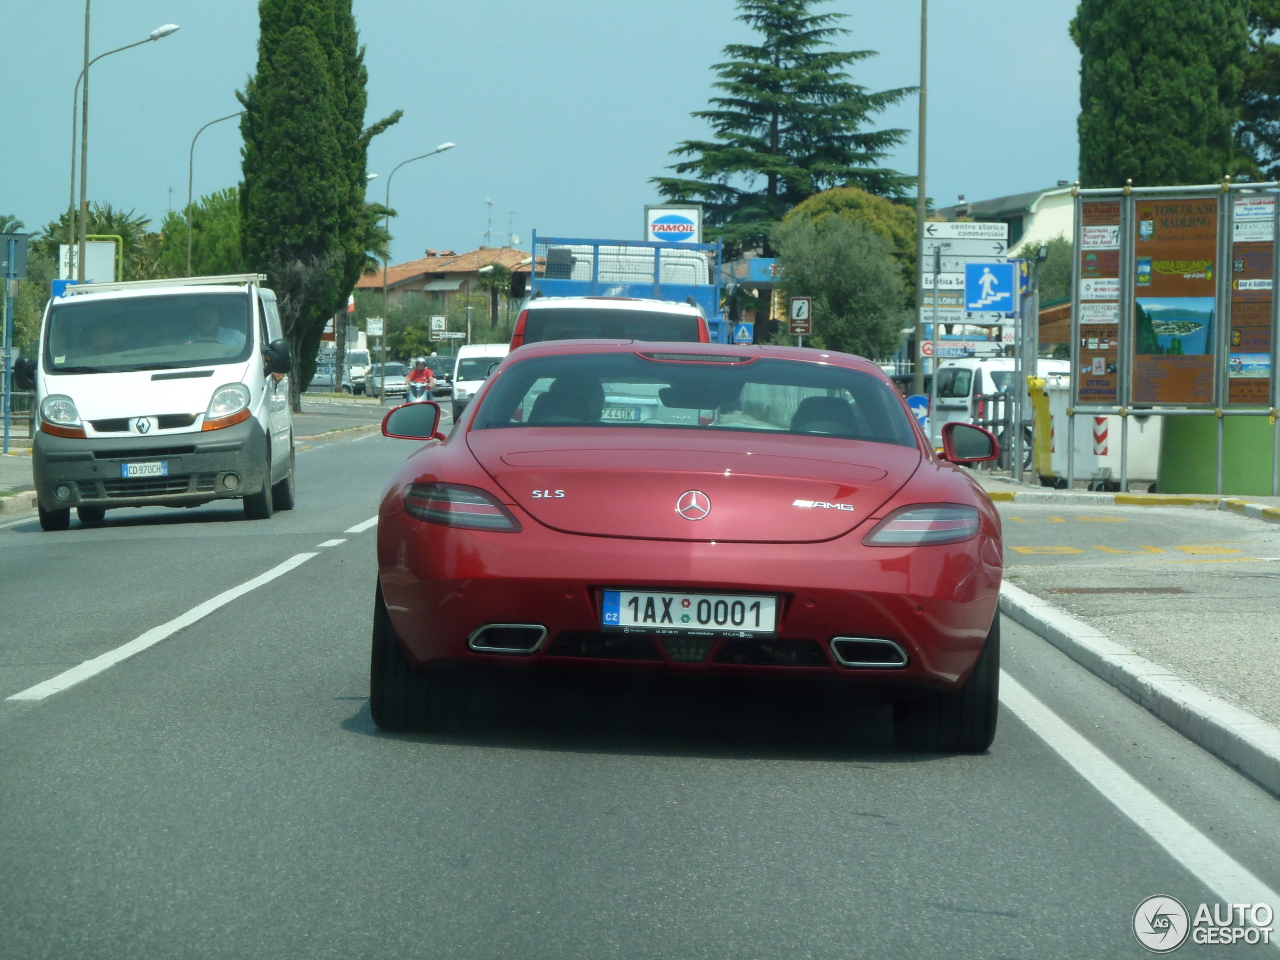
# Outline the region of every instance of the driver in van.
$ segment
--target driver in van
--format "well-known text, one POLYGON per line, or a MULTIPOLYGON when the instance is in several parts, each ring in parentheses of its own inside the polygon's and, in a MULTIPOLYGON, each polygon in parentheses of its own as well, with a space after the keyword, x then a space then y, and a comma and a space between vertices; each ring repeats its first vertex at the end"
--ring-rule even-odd
POLYGON ((196 316, 196 331, 187 342, 191 343, 203 342, 217 342, 232 347, 236 352, 243 348, 245 341, 245 332, 221 325, 221 314, 217 307, 209 304, 198 309, 196 316))

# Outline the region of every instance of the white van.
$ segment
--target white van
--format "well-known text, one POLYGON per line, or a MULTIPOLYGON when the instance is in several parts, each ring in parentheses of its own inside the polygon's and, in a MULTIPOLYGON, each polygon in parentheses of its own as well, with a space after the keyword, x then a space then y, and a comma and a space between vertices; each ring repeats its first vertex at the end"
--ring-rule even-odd
POLYGON ((509 345, 504 343, 464 345, 459 348, 455 362, 453 379, 452 412, 455 423, 459 418, 471 399, 481 387, 487 378, 491 367, 502 360, 510 351, 509 345))
POLYGON ((220 499, 240 498, 249 519, 268 519, 274 510, 289 510, 294 504, 294 460, 288 374, 292 363, 273 292, 261 286, 266 277, 246 275, 75 286, 46 305, 37 354, 15 375, 32 390, 38 426, 33 441, 33 470, 42 529, 66 530, 74 507, 82 524, 101 521, 107 509, 157 505, 189 507, 220 499))
MULTIPOLYGON (((1013 386, 1015 363, 1014 358, 995 358, 965 357, 954 359, 942 360, 938 365, 933 381, 929 418, 929 436, 935 447, 941 448, 941 429, 947 422, 974 422, 977 412, 978 398, 985 395, 1008 393, 1013 386)), ((1037 375, 1070 374, 1069 360, 1039 359, 1037 363, 1037 375)), ((1026 387, 1023 382, 1021 388, 1025 396, 1026 387)))

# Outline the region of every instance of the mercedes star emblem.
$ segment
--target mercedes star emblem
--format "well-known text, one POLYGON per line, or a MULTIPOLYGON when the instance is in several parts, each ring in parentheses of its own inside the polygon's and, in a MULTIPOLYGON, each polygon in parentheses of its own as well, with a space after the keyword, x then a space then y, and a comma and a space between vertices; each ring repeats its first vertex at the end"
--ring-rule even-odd
POLYGON ((711 502, 706 494, 697 490, 690 490, 681 495, 676 504, 676 512, 685 519, 695 521, 705 518, 711 512, 711 502))

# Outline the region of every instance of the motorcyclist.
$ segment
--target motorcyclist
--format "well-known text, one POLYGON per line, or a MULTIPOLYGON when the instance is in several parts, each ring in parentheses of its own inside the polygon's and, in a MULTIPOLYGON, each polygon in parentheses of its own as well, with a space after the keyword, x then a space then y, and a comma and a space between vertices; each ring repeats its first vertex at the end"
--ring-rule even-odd
POLYGON ((407 384, 425 384, 425 395, 422 399, 433 400, 434 377, 432 373, 427 367, 423 358, 418 358, 415 362, 413 368, 406 377, 407 384))

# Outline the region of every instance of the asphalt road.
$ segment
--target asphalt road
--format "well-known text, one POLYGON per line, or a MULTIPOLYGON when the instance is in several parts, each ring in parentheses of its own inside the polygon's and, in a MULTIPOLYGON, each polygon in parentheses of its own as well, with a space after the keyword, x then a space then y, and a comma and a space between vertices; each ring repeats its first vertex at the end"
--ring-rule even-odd
MULTIPOLYGON (((1144 957, 1130 921, 1142 899, 1164 893, 1188 904, 1249 901, 1280 888, 1280 806, 1271 798, 1012 622, 1004 622, 1006 701, 994 749, 982 757, 901 754, 890 747, 886 711, 800 690, 561 681, 489 687, 462 729, 449 735, 387 736, 370 723, 366 697, 375 531, 351 532, 373 517, 385 476, 413 447, 376 437, 312 445, 298 454, 298 509, 266 521, 244 521, 237 506, 119 512, 101 526, 45 535, 30 521, 0 529, 0 958, 569 958, 1144 957), (9 699, 110 651, 271 570, 279 573, 134 655, 44 699, 9 699)), ((1187 945, 1178 955, 1275 956, 1275 947, 1187 945)))

